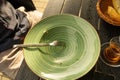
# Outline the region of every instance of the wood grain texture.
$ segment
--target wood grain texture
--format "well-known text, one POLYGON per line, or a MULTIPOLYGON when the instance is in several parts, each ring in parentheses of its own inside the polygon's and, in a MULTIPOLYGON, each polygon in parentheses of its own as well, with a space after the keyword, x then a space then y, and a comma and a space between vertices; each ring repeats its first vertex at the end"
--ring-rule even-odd
POLYGON ((82 0, 82 6, 81 13, 80 17, 84 18, 86 20, 91 23, 94 27, 96 30, 98 26, 98 20, 99 18, 97 14, 96 7, 97 0, 82 0))
POLYGON ((64 13, 69 14, 70 14, 74 15, 79 16, 80 11, 81 7, 81 4, 82 0, 65 0, 63 7, 61 11, 62 14, 66 14, 64 13))
POLYGON ((39 77, 30 70, 25 61, 23 61, 22 66, 21 64, 20 70, 19 70, 17 75, 15 79, 16 80, 39 80, 39 77))
POLYGON ((62 8, 65 0, 49 0, 48 4, 45 10, 42 18, 44 18, 54 15, 60 14, 62 8))
MULTIPOLYGON (((101 19, 97 13, 96 6, 96 4, 98 0, 49 0, 49 2, 44 13, 43 18, 43 19, 50 16, 58 14, 71 14, 76 15, 83 18, 89 22, 96 30, 97 31, 101 41, 101 44, 110 40, 113 36, 117 36, 120 35, 120 27, 114 26, 107 23, 102 19, 101 19)), ((87 74, 81 78, 77 80, 95 80, 93 79, 94 77, 94 71, 101 71, 99 72, 104 73, 108 74, 108 73, 114 76, 115 78, 116 76, 115 80, 120 80, 120 68, 114 68, 107 66, 99 59, 94 68, 87 74)), ((25 63, 24 62, 20 69, 16 78, 16 80, 43 80, 40 78, 36 75, 29 69, 25 63)), ((102 79, 104 80, 108 79, 106 78, 102 79)), ((101 78, 100 80, 102 80, 101 78)))

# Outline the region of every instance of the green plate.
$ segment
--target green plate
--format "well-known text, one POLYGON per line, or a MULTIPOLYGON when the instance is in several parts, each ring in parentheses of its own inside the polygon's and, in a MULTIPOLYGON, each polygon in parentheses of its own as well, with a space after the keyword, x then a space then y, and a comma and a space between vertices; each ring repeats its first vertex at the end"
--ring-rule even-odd
POLYGON ((96 31, 90 23, 79 17, 71 15, 65 14, 61 15, 57 15, 46 18, 41 21, 34 27, 29 31, 25 39, 24 44, 33 43, 47 43, 51 42, 55 40, 60 41, 65 43, 65 46, 50 46, 34 48, 33 47, 29 48, 24 48, 24 53, 25 59, 27 64, 33 72, 42 78, 50 80, 71 80, 76 79, 81 77, 90 71, 93 67, 98 59, 100 51, 100 41, 98 35, 96 31))

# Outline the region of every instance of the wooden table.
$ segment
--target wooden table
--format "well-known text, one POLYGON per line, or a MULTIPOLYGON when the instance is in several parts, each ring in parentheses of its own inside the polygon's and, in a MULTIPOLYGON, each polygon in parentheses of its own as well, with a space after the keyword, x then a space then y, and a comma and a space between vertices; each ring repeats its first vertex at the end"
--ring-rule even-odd
MULTIPOLYGON (((98 0, 49 0, 49 2, 45 11, 43 17, 44 18, 54 15, 59 14, 72 14, 83 18, 92 24, 97 31, 99 35, 101 42, 101 44, 110 40, 112 37, 120 35, 120 27, 113 26, 107 23, 103 20, 100 18, 99 17, 96 10, 96 4, 98 0)), ((120 69, 119 67, 117 68, 110 67, 106 65, 99 59, 98 61, 92 70, 87 74, 81 78, 77 80, 120 80, 120 69)), ((26 64, 24 60, 23 63, 18 73, 18 75, 17 75, 15 80, 41 80, 41 78, 40 78, 31 71, 26 64)))

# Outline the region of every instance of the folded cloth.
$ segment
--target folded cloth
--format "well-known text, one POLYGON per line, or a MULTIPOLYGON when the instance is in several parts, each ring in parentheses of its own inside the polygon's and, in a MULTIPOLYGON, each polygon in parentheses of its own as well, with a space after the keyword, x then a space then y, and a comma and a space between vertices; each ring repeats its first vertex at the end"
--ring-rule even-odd
POLYGON ((13 49, 9 49, 0 53, 0 72, 4 73, 6 75, 12 79, 14 80, 16 75, 17 75, 17 73, 20 67, 23 60, 24 59, 22 50, 17 48, 13 49))
POLYGON ((25 8, 22 6, 17 9, 19 10, 24 13, 25 13, 28 20, 31 26, 32 27, 38 23, 40 21, 43 14, 44 13, 42 13, 37 10, 30 11, 26 12, 25 8))
POLYGON ((40 12, 36 10, 32 11, 27 11, 29 12, 24 11, 25 9, 18 8, 17 10, 13 8, 13 6, 8 2, 4 0, 0 0, 0 36, 1 34, 0 39, 0 52, 1 52, 10 48, 13 48, 11 47, 15 44, 22 43, 23 41, 23 39, 30 28, 31 27, 32 27, 36 24, 41 20, 42 13, 40 13, 40 12))
POLYGON ((24 41, 20 38, 23 37, 24 37, 29 29, 31 25, 30 24, 26 16, 26 14, 18 10, 15 10, 12 5, 8 2, 4 0, 0 0, 0 52, 1 52, 10 48, 12 48, 13 45, 18 43, 22 43, 24 41))
POLYGON ((22 49, 17 48, 13 48, 11 47, 15 44, 23 43, 24 38, 26 35, 29 29, 39 22, 41 19, 42 15, 43 14, 36 10, 27 12, 26 13, 24 7, 18 8, 19 9, 14 9, 12 5, 8 2, 5 0, 0 0, 0 72, 2 72, 8 76, 12 79, 14 80, 15 77, 19 69, 24 58, 23 56, 23 52, 22 49))

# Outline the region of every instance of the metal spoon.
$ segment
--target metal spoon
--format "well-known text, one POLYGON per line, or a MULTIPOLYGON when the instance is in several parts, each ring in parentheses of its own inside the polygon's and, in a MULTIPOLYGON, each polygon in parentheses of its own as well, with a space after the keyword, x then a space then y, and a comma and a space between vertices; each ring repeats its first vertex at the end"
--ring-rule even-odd
POLYGON ((55 41, 54 41, 50 43, 45 43, 33 44, 17 44, 13 45, 13 49, 14 48, 27 47, 36 47, 49 46, 63 46, 65 44, 63 42, 55 41))

